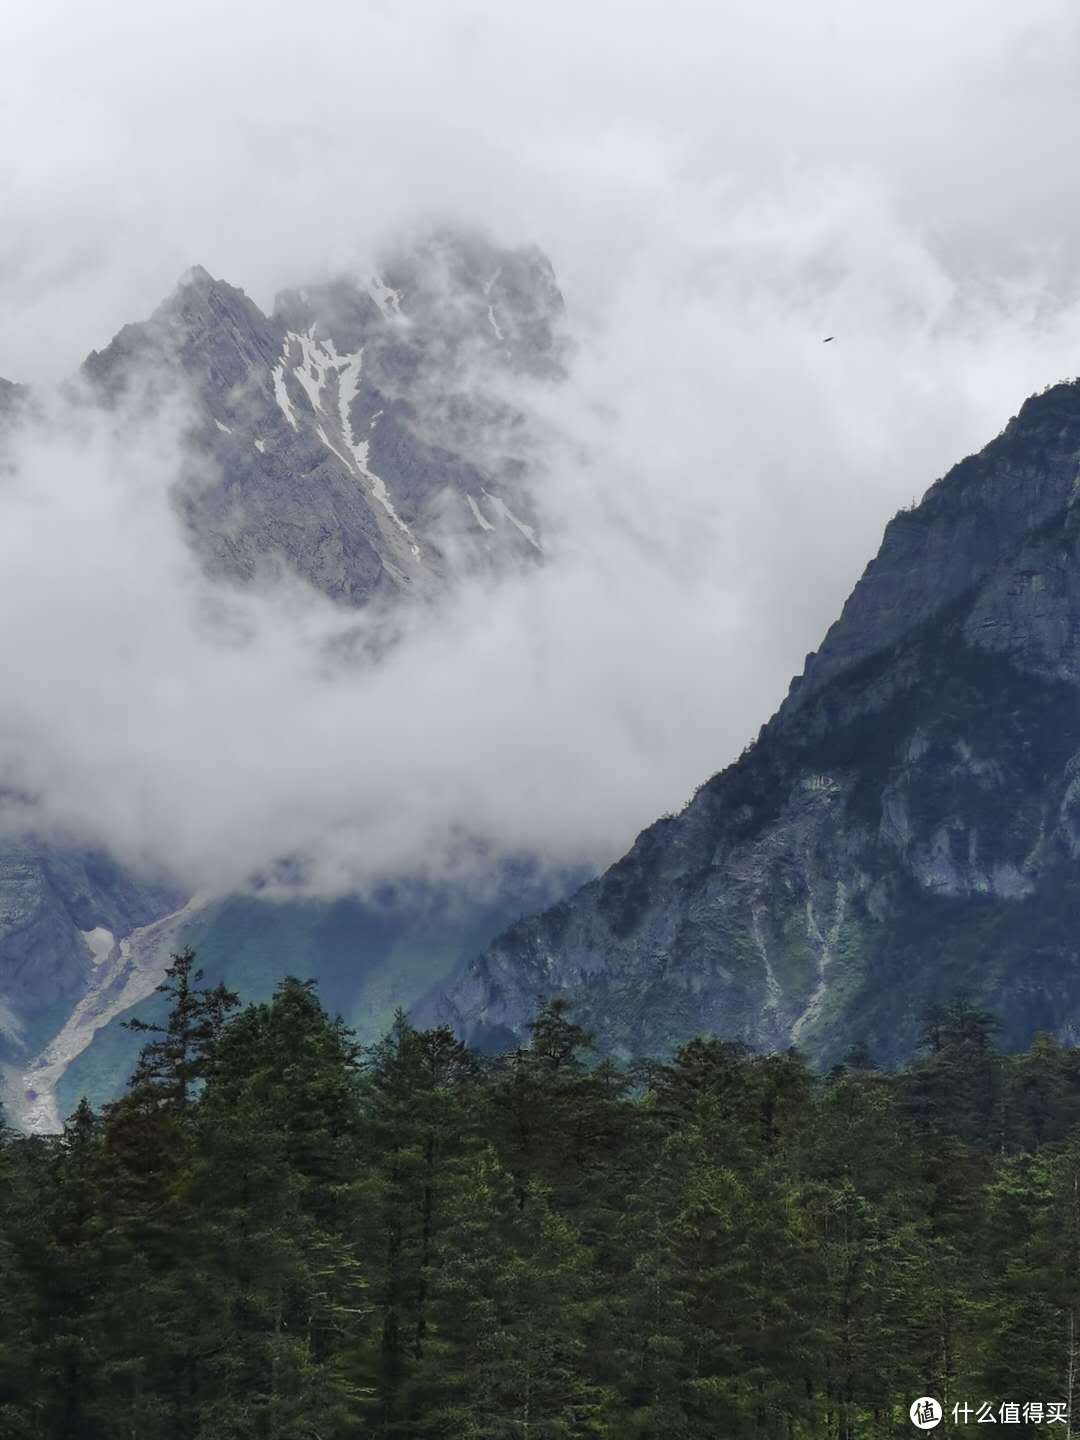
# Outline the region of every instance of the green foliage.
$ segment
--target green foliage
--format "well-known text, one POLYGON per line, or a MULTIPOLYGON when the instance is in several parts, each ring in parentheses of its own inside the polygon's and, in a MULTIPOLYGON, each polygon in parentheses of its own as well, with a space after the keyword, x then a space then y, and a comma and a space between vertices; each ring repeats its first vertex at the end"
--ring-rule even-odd
POLYGON ((161 987, 168 1008, 151 1028, 128 1093, 99 1116, 83 1101, 59 1137, 0 1137, 0 1432, 6 1440, 566 1440, 879 1440, 908 1433, 911 1397, 1075 1400, 1080 1375, 1080 1054, 1041 1034, 1023 1055, 998 1053, 994 1018, 959 996, 924 1013, 922 1056, 898 1074, 877 1070, 865 1044, 820 1078, 793 1052, 758 1057, 733 1041, 694 1039, 668 1061, 623 1070, 596 1057, 590 1037, 559 1000, 538 1012, 527 1047, 484 1060, 442 1028, 417 1032, 400 1012, 385 1040, 366 1048, 322 1008, 311 982, 285 977, 270 1000, 239 1011, 224 988, 201 989, 192 954, 181 953, 161 987))

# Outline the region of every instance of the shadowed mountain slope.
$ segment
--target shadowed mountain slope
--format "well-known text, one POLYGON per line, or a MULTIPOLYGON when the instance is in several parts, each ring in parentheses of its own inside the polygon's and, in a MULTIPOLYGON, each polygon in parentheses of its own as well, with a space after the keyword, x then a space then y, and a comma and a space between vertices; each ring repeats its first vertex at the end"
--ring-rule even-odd
POLYGON ((920 505, 890 521, 882 546, 776 716, 739 760, 702 786, 683 813, 647 828, 622 860, 566 902, 510 928, 418 1011, 490 1046, 520 1037, 539 996, 565 994, 608 1049, 623 1054, 657 1053, 705 1030, 770 1049, 795 1044, 828 1062, 863 1037, 883 1059, 910 1053, 924 1005, 962 988, 1003 1016, 1006 1042, 1020 1045, 1038 1028, 1074 1039, 1080 1031, 1080 400, 1080 383, 1058 385, 1029 400, 997 439, 932 486, 920 505))

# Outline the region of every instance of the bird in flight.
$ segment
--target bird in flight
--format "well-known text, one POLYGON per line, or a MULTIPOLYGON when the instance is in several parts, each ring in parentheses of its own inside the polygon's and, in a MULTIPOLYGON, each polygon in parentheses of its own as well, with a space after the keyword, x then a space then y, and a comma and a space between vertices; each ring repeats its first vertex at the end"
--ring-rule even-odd
POLYGON ((822 343, 829 343, 836 338, 833 336, 829 336, 824 339, 822 343))

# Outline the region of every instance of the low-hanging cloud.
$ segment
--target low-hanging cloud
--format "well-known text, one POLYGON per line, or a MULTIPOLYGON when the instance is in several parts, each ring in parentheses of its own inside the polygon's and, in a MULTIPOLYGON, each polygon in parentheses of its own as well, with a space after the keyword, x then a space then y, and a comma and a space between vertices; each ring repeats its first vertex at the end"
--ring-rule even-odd
POLYGON ((376 663, 330 662, 357 619, 298 589, 239 594, 210 584, 185 546, 168 497, 189 463, 183 404, 150 423, 44 399, 46 418, 16 430, 0 488, 0 668, 0 781, 35 800, 36 822, 169 871, 189 888, 230 888, 287 856, 302 856, 304 885, 328 893, 395 875, 469 871, 498 855, 531 852, 555 864, 604 862, 741 748, 771 711, 872 553, 885 518, 999 429, 1027 393, 1080 369, 1080 313, 1074 284, 1080 213, 1060 166, 1077 133, 1077 13, 1064 3, 916 5, 781 4, 499 7, 485 3, 316 6, 299 32, 295 6, 159 6, 91 5, 74 21, 48 2, 19 14, 2 75, 27 140, 5 160, 6 231, 0 246, 0 373, 47 382, 153 304, 193 259, 267 302, 274 287, 332 272, 428 212, 543 245, 555 261, 578 346, 567 382, 515 394, 547 438, 531 495, 545 534, 545 564, 499 580, 461 582, 438 608, 398 618, 404 632, 376 663))

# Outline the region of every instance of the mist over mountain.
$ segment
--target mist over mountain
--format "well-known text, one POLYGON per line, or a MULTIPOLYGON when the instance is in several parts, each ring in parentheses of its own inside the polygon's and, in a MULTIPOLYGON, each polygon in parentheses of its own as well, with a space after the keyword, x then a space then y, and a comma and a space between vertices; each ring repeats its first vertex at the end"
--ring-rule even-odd
POLYGON ((535 529, 510 506, 528 507, 521 476, 527 459, 508 448, 525 419, 482 387, 486 372, 494 385, 498 372, 556 377, 560 372, 562 299, 542 255, 498 251, 480 239, 440 233, 365 285, 346 278, 280 295, 269 317, 241 292, 197 266, 146 323, 125 326, 105 350, 92 352, 82 368, 94 395, 115 403, 129 393, 185 381, 197 411, 195 451, 219 478, 181 496, 188 533, 214 576, 241 582, 291 571, 333 600, 355 605, 405 589, 435 595, 453 564, 478 566, 499 554, 540 553, 535 529))
MULTIPOLYGON (((130 324, 86 360, 74 390, 10 390, 8 455, 19 483, 8 493, 7 582, 26 596, 41 591, 33 629, 6 637, 12 666, 43 681, 12 698, 6 718, 4 1019, 7 1107, 26 1124, 56 1126, 62 1101, 114 1093, 137 1049, 116 1027, 149 997, 170 949, 193 940, 212 957, 212 973, 257 998, 295 969, 319 979, 365 1036, 446 976, 507 921, 551 902, 610 855, 620 817, 654 813, 672 794, 669 776, 716 752, 709 706, 670 703, 687 677, 730 695, 730 679, 696 663, 699 635, 664 628, 673 609, 715 635, 727 582, 707 564, 715 520, 705 508, 694 540, 625 454, 621 494, 580 399, 581 365, 552 268, 542 253, 443 228, 369 274, 283 291, 268 316, 240 290, 196 266, 146 321, 130 324), (634 775, 643 725, 661 767, 634 775), (82 708, 56 707, 55 680, 73 680, 82 708), (626 667, 652 632, 648 668, 626 667), (72 507, 71 471, 81 474, 80 505, 72 507), (537 666, 555 640, 559 660, 537 666), (48 548, 63 562, 42 570, 48 548)), ((698 927, 713 985, 682 954, 681 900, 634 877, 636 851, 602 885, 601 917, 628 885, 636 897, 601 938, 530 939, 523 958, 513 937, 421 1007, 488 1043, 518 1035, 540 992, 571 991, 607 1043, 627 1053, 666 1047, 705 1024, 765 1046, 796 1040, 824 1053, 850 1035, 846 1010, 823 1040, 816 1033, 837 944, 865 945, 843 930, 876 872, 819 861, 795 884, 806 925, 797 960, 772 957, 762 926, 776 921, 775 873, 762 866, 731 943, 762 958, 764 988, 723 959, 727 933, 698 927), (659 910, 643 970, 630 909, 659 910), (653 965, 673 966, 674 998, 654 983, 653 965), (631 937, 631 976, 612 945, 631 937)), ((885 587, 862 585, 795 692, 809 695, 965 590, 987 544, 983 525, 891 563, 885 587)), ((990 532, 1008 535, 1061 502, 1056 478, 1048 502, 998 495, 990 532)))
POLYGON ((778 712, 738 761, 703 785, 683 812, 648 828, 625 857, 568 901, 512 928, 420 1012, 487 1046, 520 1043, 539 997, 562 996, 617 1055, 663 1054, 702 1030, 767 1050, 796 1045, 821 1061, 836 1061, 859 1041, 888 1061, 911 1055, 925 1008, 962 991, 1001 1018, 1007 1045, 1019 1048, 1040 1030, 1073 1044, 1080 1029, 1080 976, 1077 800, 1080 757, 1080 520, 1080 380, 1031 398, 998 438, 932 486, 920 504, 893 517, 879 551, 778 712))
MULTIPOLYGON (((737 6, 721 18, 692 5, 611 17, 558 3, 521 20, 497 5, 325 6, 304 26, 287 6, 164 7, 153 27, 125 0, 99 19, 49 1, 10 18, 0 69, 19 136, 2 177, 0 374, 0 544, 0 671, 13 678, 0 709, 0 969, 9 1082, 40 1060, 52 1087, 73 1035, 129 1011, 170 946, 190 933, 254 984, 301 953, 313 974, 325 958, 350 1017, 367 1025, 484 944, 469 907, 498 928, 623 854, 635 834, 740 753, 835 616, 888 517, 1003 424, 1020 397, 1076 370, 1078 208, 1060 182, 1060 148, 1076 126, 1077 16, 1060 0, 1027 7, 913 4, 875 16, 855 4, 737 6), (417 912, 388 940, 387 896, 417 912)), ((927 606, 969 563, 961 546, 864 616, 861 634, 927 606)), ((805 685, 834 684, 859 650, 846 630, 825 646, 805 685)))
POLYGON ((1080 193, 1069 181, 1080 132, 1080 7, 1072 0, 737 0, 613 6, 588 0, 182 0, 7 6, 0 49, 0 1352, 0 1440, 555 1440, 882 1440, 920 1428, 1074 1433, 1080 1390, 1080 193))
MULTIPOLYGON (((438 232, 378 276, 286 292, 268 318, 239 290, 195 267, 147 321, 129 325, 83 365, 81 384, 66 396, 42 393, 22 415, 18 386, 3 392, 14 428, 8 453, 17 480, 42 472, 52 446, 98 444, 126 469, 127 491, 108 473, 77 522, 104 521, 108 550, 95 561, 109 573, 67 577, 76 605, 106 582, 109 626, 91 640, 97 664, 125 637, 119 610, 165 586, 181 591, 173 635, 189 647, 185 657, 171 653, 162 605, 138 636, 137 684, 164 669, 164 705, 201 705, 205 664, 219 663, 227 686, 269 623, 291 627, 292 683, 365 686, 460 584, 484 589, 544 556, 526 486, 529 464, 527 419, 499 389, 499 375, 548 385, 564 378, 561 300, 547 261, 536 251, 500 252, 478 237, 438 232), (111 568, 119 549, 127 574, 111 568), (95 499, 110 515, 91 516, 95 499)), ((0 986, 9 1111, 20 1121, 56 1128, 53 1087, 94 1034, 151 992, 170 949, 196 935, 234 983, 256 936, 273 933, 244 989, 254 996, 274 987, 276 938, 291 937, 286 969, 310 968, 349 1014, 371 1034, 455 961, 455 933, 469 943, 557 891, 561 882, 542 857, 507 867, 504 851, 484 859, 464 831, 450 853, 396 855, 369 817, 341 808, 371 856, 366 864, 333 838, 320 863, 287 817, 277 848, 241 849, 240 866, 205 869, 196 894, 186 865, 170 865, 154 817, 149 834, 119 838, 108 808, 131 780, 113 775, 98 814, 75 816, 62 771, 19 705, 16 696, 6 718, 8 789, 0 883, 3 906, 0 986), (221 901, 231 884, 272 898, 231 909, 221 901), (289 893, 341 895, 352 886, 368 896, 288 905, 289 893), (405 881, 405 893, 372 888, 381 876, 405 881)), ((7 506, 44 540, 41 491, 15 488, 7 506)), ((54 503, 68 511, 69 480, 60 476, 54 503)), ((54 576, 48 602, 66 608, 54 576)), ((307 792, 318 825, 328 814, 307 792)), ((266 756, 264 778, 272 787, 275 762, 266 756)), ((352 737, 338 738, 345 767, 352 737)))

